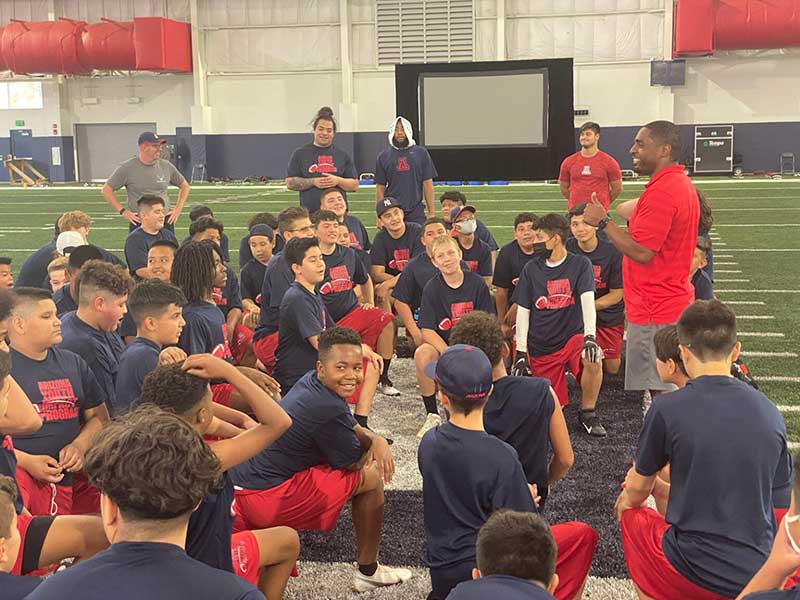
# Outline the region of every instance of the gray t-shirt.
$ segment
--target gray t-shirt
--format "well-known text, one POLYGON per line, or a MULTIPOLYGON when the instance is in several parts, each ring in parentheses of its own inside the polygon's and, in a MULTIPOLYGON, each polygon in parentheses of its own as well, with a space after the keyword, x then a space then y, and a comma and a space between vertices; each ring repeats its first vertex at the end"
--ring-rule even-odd
POLYGON ((112 175, 108 179, 107 183, 113 190, 117 190, 124 186, 127 192, 128 209, 134 212, 138 211, 137 201, 144 195, 155 195, 164 199, 166 211, 170 209, 170 201, 167 189, 170 184, 179 186, 186 180, 173 164, 161 158, 151 165, 147 165, 141 162, 138 157, 133 157, 119 165, 112 175))

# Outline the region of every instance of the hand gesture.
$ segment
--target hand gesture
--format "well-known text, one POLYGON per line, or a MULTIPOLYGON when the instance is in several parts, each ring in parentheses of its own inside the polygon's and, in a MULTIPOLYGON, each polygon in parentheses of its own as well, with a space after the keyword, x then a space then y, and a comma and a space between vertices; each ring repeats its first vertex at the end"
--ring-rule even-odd
POLYGON ((606 211, 599 201, 595 192, 593 192, 591 198, 591 202, 587 204, 584 213, 584 222, 588 225, 596 227, 601 219, 608 217, 606 211))
POLYGON ((31 455, 28 460, 25 469, 32 477, 38 481, 46 483, 58 483, 63 479, 64 475, 61 467, 56 459, 46 455, 31 455))
POLYGON ((125 209, 120 215, 127 220, 132 224, 137 225, 137 226, 141 224, 140 216, 136 213, 127 209, 125 209))
POLYGON ((78 447, 73 444, 68 444, 67 446, 63 447, 59 453, 59 464, 60 468, 66 471, 71 472, 79 471, 83 468, 82 453, 78 447))
POLYGON ((187 357, 182 366, 182 369, 192 375, 205 379, 217 379, 228 380, 232 374, 235 374, 235 367, 227 362, 210 354, 197 354, 187 357))
POLYGON ((167 214, 167 223, 174 224, 178 219, 181 213, 181 209, 174 207, 167 214))
POLYGON ((159 366, 162 366, 181 362, 187 359, 187 355, 185 351, 178 347, 174 346, 165 348, 159 353, 159 366))

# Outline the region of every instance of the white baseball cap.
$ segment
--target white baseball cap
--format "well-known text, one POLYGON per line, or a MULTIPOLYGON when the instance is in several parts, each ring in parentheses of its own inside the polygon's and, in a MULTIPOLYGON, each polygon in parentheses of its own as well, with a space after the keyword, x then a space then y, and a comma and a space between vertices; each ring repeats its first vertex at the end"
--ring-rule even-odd
POLYGON ((79 246, 86 245, 86 241, 80 233, 76 231, 67 231, 59 234, 59 235, 56 241, 56 248, 59 254, 66 256, 75 248, 79 246))

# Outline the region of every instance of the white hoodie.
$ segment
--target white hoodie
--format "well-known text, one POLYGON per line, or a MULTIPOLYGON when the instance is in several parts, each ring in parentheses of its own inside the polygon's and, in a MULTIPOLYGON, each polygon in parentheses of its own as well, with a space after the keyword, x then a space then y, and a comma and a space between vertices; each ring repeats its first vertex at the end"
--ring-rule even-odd
POLYGON ((413 132, 412 127, 409 121, 400 115, 393 121, 390 129, 388 135, 389 144, 394 148, 400 150, 409 148, 415 145, 415 142, 413 138, 413 132), (404 148, 399 148, 394 145, 393 139, 397 121, 400 121, 409 144, 404 148))

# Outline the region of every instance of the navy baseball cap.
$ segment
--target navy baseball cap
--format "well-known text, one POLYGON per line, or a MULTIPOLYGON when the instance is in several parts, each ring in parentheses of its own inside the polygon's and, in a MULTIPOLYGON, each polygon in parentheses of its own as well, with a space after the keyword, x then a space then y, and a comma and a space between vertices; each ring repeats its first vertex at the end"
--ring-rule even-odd
POLYGON ((275 239, 274 238, 274 232, 272 228, 268 225, 264 224, 256 224, 249 229, 249 236, 264 236, 271 240, 275 239))
POLYGON ((140 145, 144 143, 159 144, 159 145, 167 143, 166 141, 153 132, 147 132, 141 133, 138 139, 138 144, 140 145))
POLYGON ((441 388, 451 395, 465 399, 473 399, 480 398, 489 393, 493 383, 491 362, 484 352, 476 347, 464 344, 458 344, 448 347, 437 361, 428 364, 424 370, 425 374, 439 384, 441 388))
POLYGON ((400 203, 397 199, 388 196, 377 202, 376 207, 376 212, 378 217, 382 216, 386 211, 392 208, 397 207, 403 209, 400 203))
POLYGON ((463 206, 455 207, 451 210, 450 217, 453 223, 460 216, 462 212, 469 211, 467 212, 472 212, 473 216, 477 211, 476 207, 468 204, 463 206))

